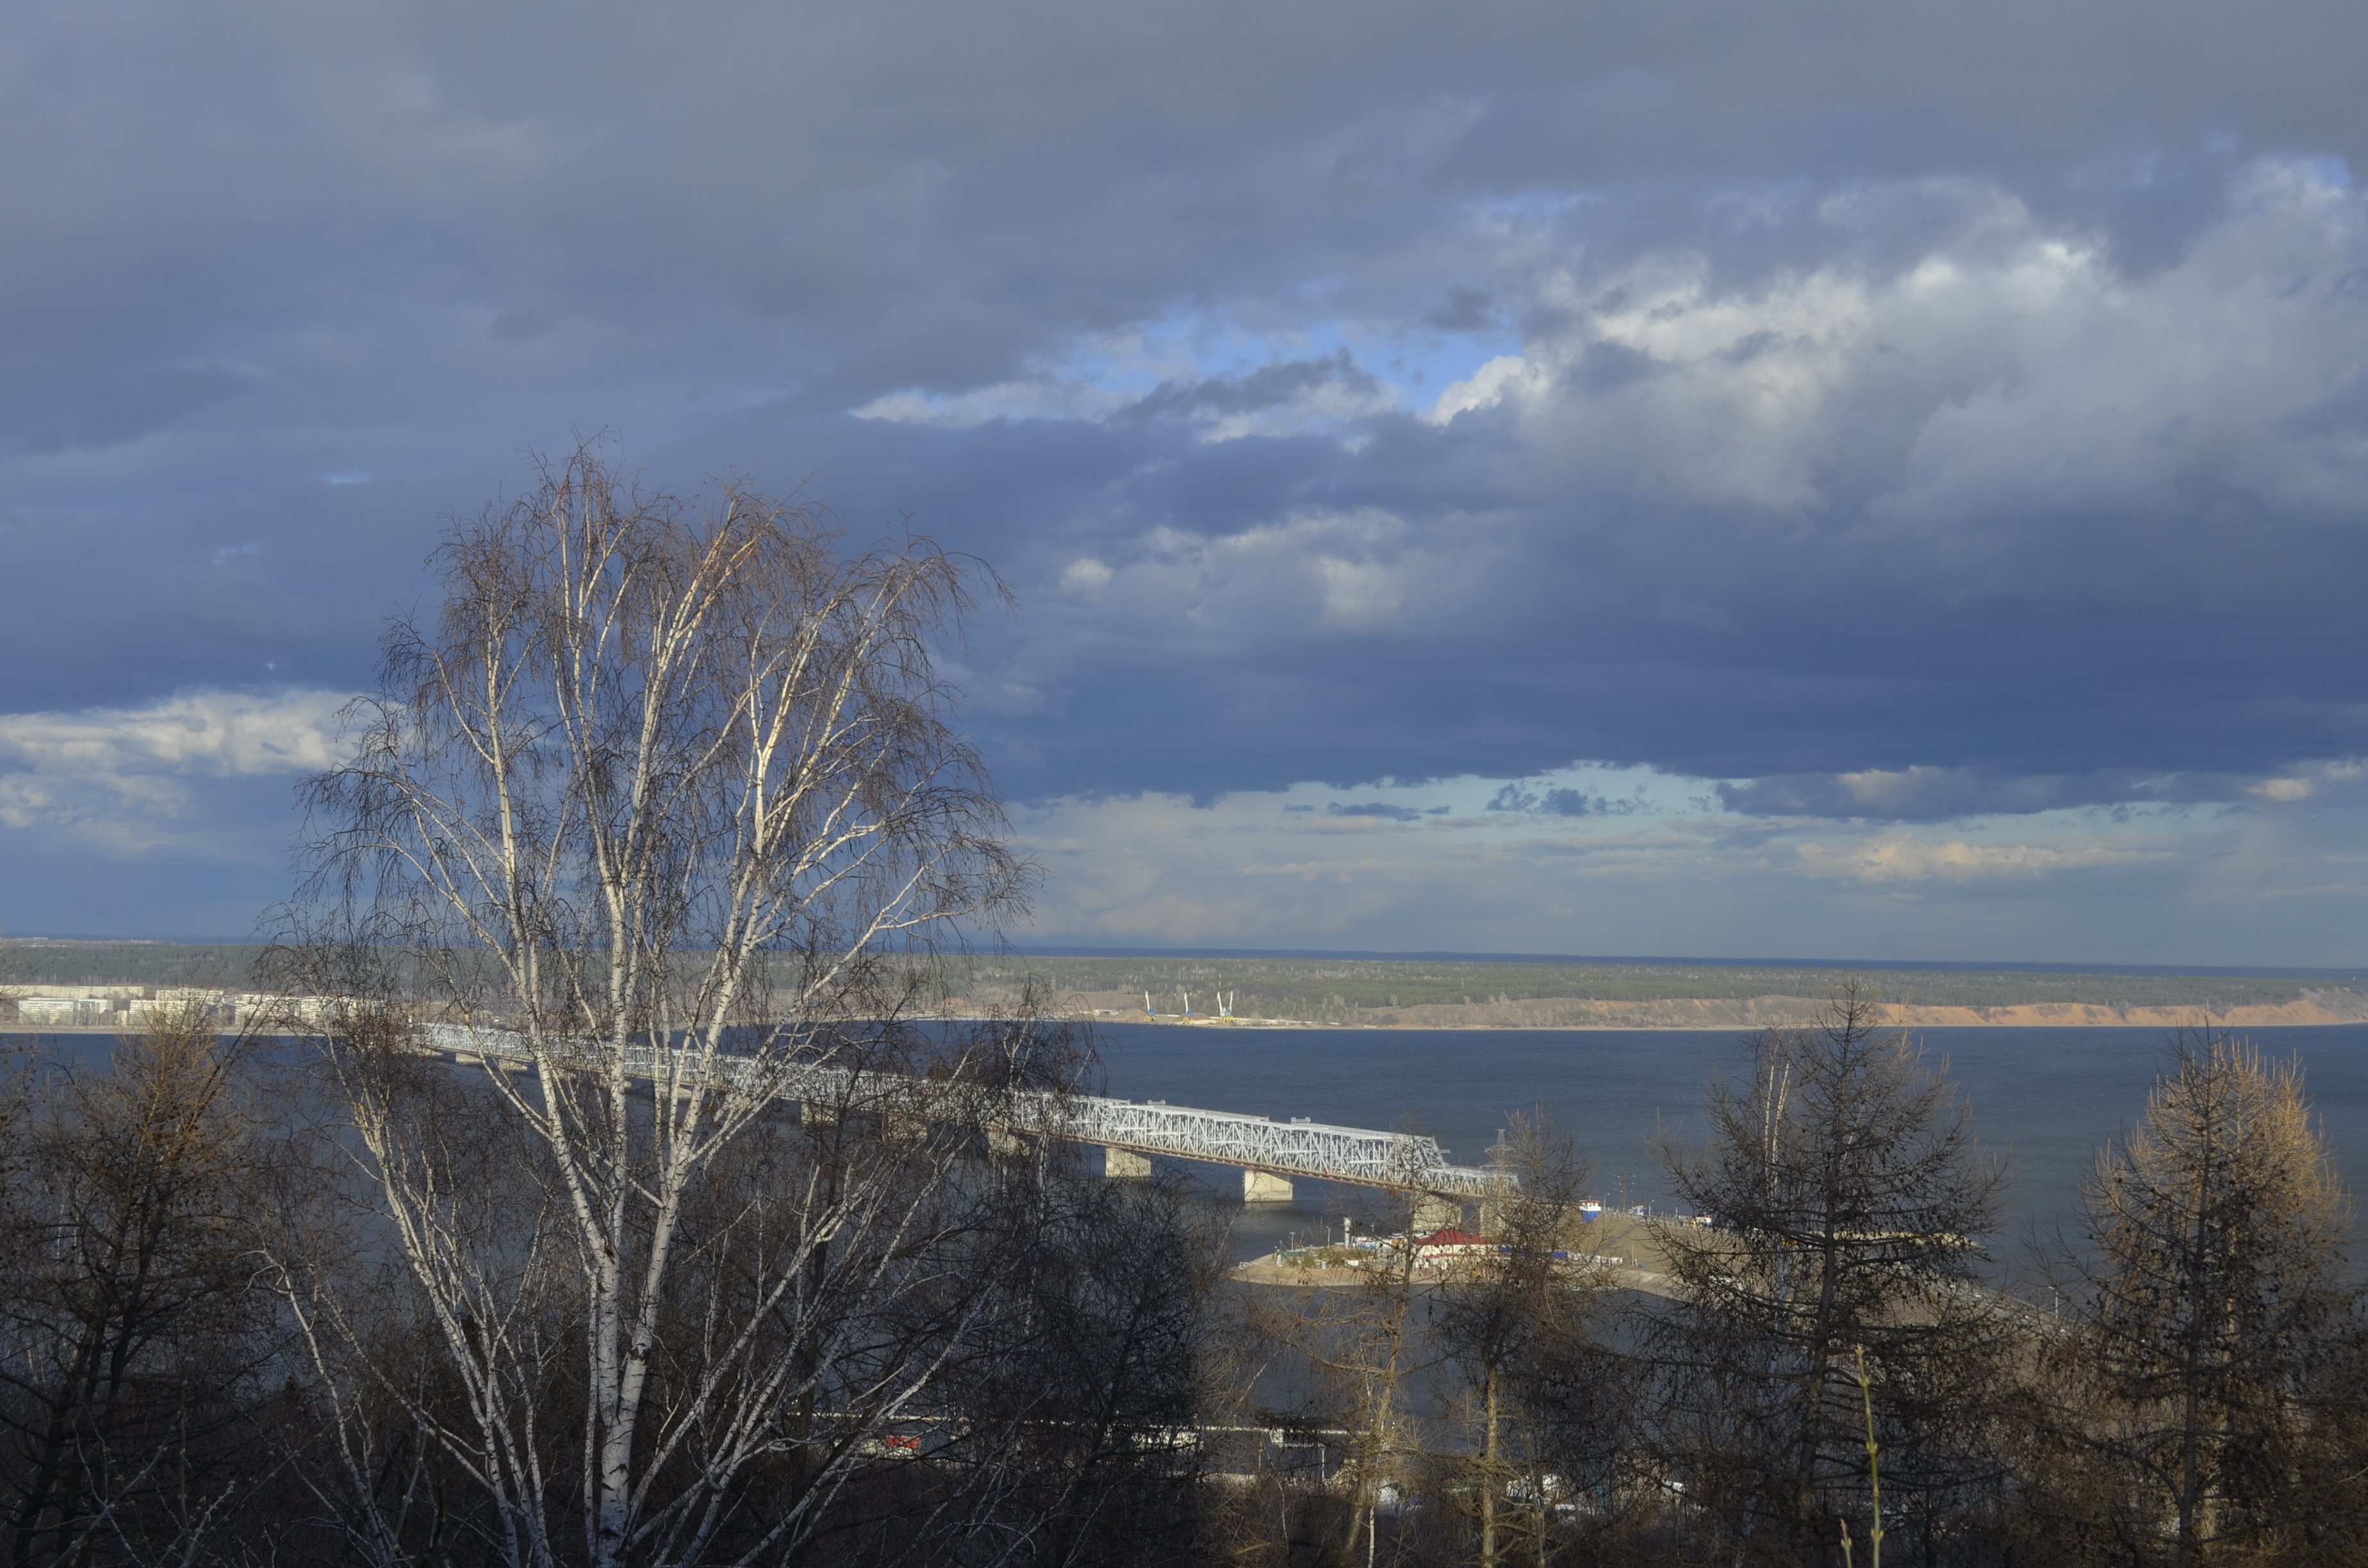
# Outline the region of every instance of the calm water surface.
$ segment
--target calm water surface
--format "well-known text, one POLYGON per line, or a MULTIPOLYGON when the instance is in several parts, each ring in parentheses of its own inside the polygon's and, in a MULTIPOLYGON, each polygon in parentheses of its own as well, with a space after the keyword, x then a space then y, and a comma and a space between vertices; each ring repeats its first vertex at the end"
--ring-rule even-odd
MULTIPOLYGON (((1117 1023, 1096 1031, 1110 1095, 1365 1127, 1413 1126, 1438 1138, 1458 1163, 1481 1163, 1508 1112, 1545 1110, 1591 1160, 1599 1195, 1616 1201, 1627 1173, 1632 1202, 1669 1203, 1656 1149, 1657 1128, 1700 1137, 1702 1086, 1711 1074, 1737 1068, 1740 1036, 1733 1031, 1479 1031, 1228 1029, 1117 1023)), ((2004 1157, 2010 1172, 2000 1251, 2031 1230, 2071 1224, 2078 1181, 2105 1141, 2121 1135, 2137 1116, 2165 1057, 2165 1036, 2158 1028, 1930 1028, 1920 1033, 1929 1054, 1948 1058, 1951 1078, 1966 1092, 1982 1145, 2004 1157)), ((2245 1030, 2268 1055, 2299 1057, 2323 1131, 2355 1189, 2368 1158, 2368 1025, 2245 1030)), ((1247 1257, 1296 1235, 1313 1236, 1362 1202, 1359 1190, 1300 1182, 1294 1204, 1246 1210, 1236 1231, 1236 1251, 1247 1257)), ((1239 1195, 1237 1173, 1178 1163, 1214 1194, 1239 1195)))
MULTIPOLYGON (((1657 1129, 1699 1139, 1702 1089, 1710 1074, 1738 1069, 1740 1034, 1724 1031, 1296 1030, 1104 1024, 1095 1033, 1109 1095, 1371 1128, 1412 1127, 1438 1138, 1457 1163, 1481 1164, 1508 1113, 1545 1111, 1591 1162, 1598 1196, 1617 1202, 1625 1176, 1630 1202, 1669 1205, 1671 1196, 1658 1165, 1657 1129)), ((2025 1235, 2074 1226, 2078 1184, 2102 1143, 2130 1127, 2165 1061, 2166 1038, 2158 1028, 1936 1028, 1919 1031, 1928 1053, 1947 1059, 1952 1080, 1967 1093, 1981 1143, 2005 1159, 2010 1178, 1994 1252, 2013 1254, 2025 1235)), ((2355 1192, 2368 1176, 2368 1025, 2245 1030, 2267 1055, 2299 1058, 2321 1129, 2355 1192)), ((1292 1204, 1242 1207, 1236 1169, 1161 1160, 1235 1214, 1235 1253, 1249 1257, 1371 1211, 1364 1189, 1300 1181, 1292 1204)), ((68 1056, 105 1051, 108 1036, 41 1035, 40 1044, 68 1056)))

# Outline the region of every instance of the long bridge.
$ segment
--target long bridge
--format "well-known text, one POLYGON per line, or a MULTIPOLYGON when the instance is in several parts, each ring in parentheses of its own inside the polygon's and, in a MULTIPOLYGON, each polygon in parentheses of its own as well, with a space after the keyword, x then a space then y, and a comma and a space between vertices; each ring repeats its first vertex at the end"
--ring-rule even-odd
POLYGON ((1504 1192, 1512 1185, 1508 1175, 1493 1168, 1452 1165, 1436 1140, 1428 1136, 1319 1123, 1299 1117, 1283 1121, 1242 1113, 1090 1096, 1075 1096, 1062 1104, 1062 1137, 1103 1146, 1111 1175, 1148 1175, 1150 1154, 1159 1154, 1241 1167, 1244 1172, 1246 1201, 1290 1200, 1292 1176, 1425 1193, 1440 1198, 1483 1198, 1504 1192))
MULTIPOLYGON (((950 1114, 982 1119, 992 1131, 1052 1137, 1102 1148, 1109 1176, 1148 1176, 1154 1154, 1240 1168, 1246 1202, 1288 1202, 1295 1177, 1411 1192, 1417 1199, 1417 1224, 1449 1221, 1461 1212, 1461 1200, 1504 1193, 1515 1185, 1508 1175, 1492 1167, 1454 1165, 1432 1137, 1144 1101, 1032 1093, 998 1096, 978 1111, 958 1104, 943 1087, 909 1075, 721 1055, 715 1068, 730 1087, 809 1107, 858 1103, 894 1103, 926 1114, 939 1105, 950 1114)), ((431 1051, 514 1066, 531 1065, 535 1053, 525 1037, 512 1030, 434 1023, 420 1027, 421 1040, 431 1051)), ((690 1057, 636 1045, 626 1050, 627 1075, 654 1083, 682 1083, 690 1057)))

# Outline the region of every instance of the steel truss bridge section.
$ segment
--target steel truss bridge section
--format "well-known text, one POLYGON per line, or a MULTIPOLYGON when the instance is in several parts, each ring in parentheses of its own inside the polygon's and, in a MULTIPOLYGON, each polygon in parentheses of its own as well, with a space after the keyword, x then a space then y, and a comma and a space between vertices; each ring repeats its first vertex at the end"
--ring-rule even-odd
MULTIPOLYGON (((996 1096, 988 1108, 963 1104, 953 1090, 905 1075, 727 1056, 714 1059, 723 1086, 787 1101, 893 1105, 901 1112, 928 1115, 936 1100, 949 1115, 985 1121, 1002 1131, 1338 1183, 1473 1198, 1501 1196, 1518 1186, 1509 1174, 1492 1167, 1452 1165, 1435 1139, 1426 1136, 1169 1105, 1097 1096, 1031 1094, 996 1096)), ((419 1028, 420 1041, 433 1051, 476 1056, 517 1066, 531 1065, 535 1054, 527 1038, 512 1030, 429 1023, 419 1028)), ((655 1084, 683 1085, 696 1072, 694 1054, 627 1047, 624 1066, 628 1077, 655 1084)))
POLYGON ((1077 1142, 1348 1184, 1481 1198, 1501 1195, 1513 1186, 1508 1175, 1491 1168, 1450 1165, 1435 1138, 1300 1120, 1282 1121, 1235 1112, 1079 1096, 1064 1102, 1062 1135, 1077 1142))

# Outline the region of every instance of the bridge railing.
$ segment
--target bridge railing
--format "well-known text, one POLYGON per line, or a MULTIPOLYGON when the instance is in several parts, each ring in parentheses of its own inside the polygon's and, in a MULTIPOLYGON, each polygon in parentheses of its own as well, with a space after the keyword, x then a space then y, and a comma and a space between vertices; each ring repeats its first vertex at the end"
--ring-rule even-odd
MULTIPOLYGON (((939 1111, 1017 1132, 1344 1183, 1476 1198, 1504 1193, 1517 1185, 1507 1172, 1452 1164, 1435 1139, 1427 1136, 1115 1098, 1024 1092, 973 1101, 956 1085, 939 1085, 904 1074, 853 1070, 822 1063, 723 1055, 713 1062, 722 1086, 780 1099, 838 1105, 881 1104, 924 1116, 939 1111)), ((534 1058, 529 1041, 513 1030, 431 1023, 419 1028, 421 1041, 430 1049, 525 1063, 534 1058)), ((624 1072, 636 1080, 681 1085, 699 1070, 697 1055, 633 1045, 624 1051, 624 1072)))
POLYGON ((1089 1096, 1074 1096, 1064 1105, 1064 1136, 1087 1142, 1353 1184, 1479 1197, 1504 1192, 1511 1184, 1508 1176, 1493 1169, 1452 1165, 1432 1137, 1299 1120, 1282 1121, 1241 1113, 1089 1096))

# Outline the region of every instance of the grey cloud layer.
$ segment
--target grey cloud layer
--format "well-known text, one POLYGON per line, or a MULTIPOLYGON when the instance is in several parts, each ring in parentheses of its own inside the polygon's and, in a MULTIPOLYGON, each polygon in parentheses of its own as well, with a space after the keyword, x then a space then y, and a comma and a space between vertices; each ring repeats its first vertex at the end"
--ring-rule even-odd
POLYGON ((830 499, 858 531, 913 521, 1005 569, 1029 608, 979 629, 963 670, 1007 786, 1024 795, 1457 776, 1523 778, 1582 756, 1728 780, 1736 810, 1919 820, 2073 804, 2236 798, 2299 762, 2363 752, 2368 217, 2343 168, 2368 157, 2355 6, 1634 7, 1205 6, 1163 16, 1102 7, 585 8, 554 17, 455 6, 50 8, 0 23, 0 187, 17 238, 0 291, 0 710, 131 703, 185 686, 354 685, 382 615, 415 596, 437 518, 520 482, 519 450, 609 425, 666 481, 732 465, 830 499))
MULTIPOLYGON (((1160 750, 1160 782, 1195 787, 1470 772, 1519 777, 1577 756, 1648 762, 1691 776, 1763 780, 1735 803, 1847 814, 1944 815, 2100 801, 2225 799, 2290 762, 2362 750, 2362 427, 2358 417, 2368 234, 2360 198, 2328 170, 2273 160, 2226 169, 2227 210, 2152 273, 2122 269, 2093 234, 2044 221, 1995 185, 1811 192, 1769 206, 1762 226, 1850 232, 1871 206, 1937 207, 1925 251, 1880 269, 1846 255, 1816 268, 1734 279, 1706 246, 1591 263, 1572 222, 1543 240, 1522 347, 1445 394, 1442 422, 1402 414, 1359 422, 1360 443, 1082 439, 1111 460, 1044 548, 1047 578, 1069 548, 1093 551, 1094 585, 1038 616, 1030 686, 1067 695, 1036 733, 1057 774, 1126 786, 1069 718, 1144 710, 1189 743, 1160 750), (1877 802, 1807 790, 1797 776, 1883 773, 1920 781, 1877 802), (1258 734, 1251 758, 1205 739, 1258 734)), ((967 453, 1045 440, 1033 425, 971 431, 967 453)))

